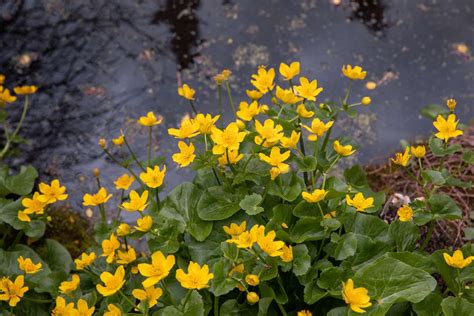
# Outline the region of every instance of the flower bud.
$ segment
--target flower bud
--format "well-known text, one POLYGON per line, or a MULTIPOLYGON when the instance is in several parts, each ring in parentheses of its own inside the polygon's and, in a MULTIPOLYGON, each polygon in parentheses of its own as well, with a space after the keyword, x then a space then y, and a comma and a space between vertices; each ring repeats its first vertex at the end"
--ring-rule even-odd
POLYGON ((245 278, 246 283, 251 286, 255 286, 259 285, 260 281, 258 276, 254 274, 247 274, 245 278))
POLYGON ((100 169, 98 168, 94 168, 93 170, 93 174, 95 177, 99 177, 100 175, 100 169))
POLYGON ((370 104, 372 100, 371 99, 370 97, 366 96, 362 98, 361 103, 366 106, 370 104))
POLYGON ((250 304, 254 304, 258 302, 259 301, 259 297, 257 293, 253 292, 249 292, 247 295, 247 300, 250 304))
POLYGON ((107 143, 105 139, 104 138, 100 138, 98 143, 101 148, 104 149, 106 148, 107 143))
POLYGON ((454 111, 455 108, 457 103, 456 103, 455 99, 448 99, 446 103, 447 107, 451 110, 449 111, 454 111))
POLYGON ((372 81, 368 81, 366 84, 366 88, 369 90, 373 90, 376 89, 377 85, 376 83, 372 81))

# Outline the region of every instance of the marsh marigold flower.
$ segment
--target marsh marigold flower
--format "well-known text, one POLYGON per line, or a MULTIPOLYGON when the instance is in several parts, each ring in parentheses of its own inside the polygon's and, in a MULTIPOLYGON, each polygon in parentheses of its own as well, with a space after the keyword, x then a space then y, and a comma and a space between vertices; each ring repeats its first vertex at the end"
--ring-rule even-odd
POLYGON ((150 308, 156 305, 157 304, 157 300, 162 296, 163 292, 161 288, 149 287, 148 288, 142 289, 135 289, 132 291, 132 295, 141 302, 142 302, 146 301, 147 303, 148 308, 150 308))
POLYGON ((238 150, 233 150, 225 153, 218 158, 218 162, 221 166, 225 166, 229 164, 230 163, 231 165, 235 164, 243 158, 244 156, 243 154, 238 152, 238 150))
POLYGON ((55 303, 55 307, 52 312, 52 316, 64 316, 75 315, 76 311, 74 307, 74 303, 72 302, 66 304, 66 300, 62 297, 57 295, 55 303))
POLYGON ((259 300, 259 295, 255 292, 248 292, 247 295, 247 300, 250 304, 254 304, 258 302, 259 300))
POLYGON ((439 131, 434 135, 438 138, 447 142, 450 138, 454 138, 458 136, 463 135, 463 131, 459 130, 456 129, 459 121, 456 121, 456 116, 453 114, 449 114, 447 121, 443 116, 439 115, 438 115, 436 120, 437 121, 433 122, 434 127, 439 131))
POLYGON ((25 212, 28 214, 36 214, 40 215, 44 213, 44 209, 47 204, 46 203, 41 201, 39 197, 40 197, 40 193, 39 192, 35 192, 32 197, 33 198, 23 198, 22 200, 22 204, 25 208, 25 212))
POLYGON ((363 193, 359 192, 354 196, 353 200, 349 195, 346 195, 346 201, 347 205, 354 207, 357 211, 362 212, 369 208, 374 207, 374 198, 370 197, 366 198, 364 197, 363 193))
POLYGON ((260 284, 260 280, 258 276, 254 274, 249 274, 245 276, 245 281, 248 285, 253 286, 258 286, 260 284))
POLYGON ((95 307, 93 306, 89 307, 87 303, 88 302, 83 299, 79 299, 77 303, 77 316, 92 316, 94 311, 95 311, 95 307))
POLYGON ((170 271, 175 264, 175 255, 168 255, 166 258, 161 251, 157 251, 152 254, 151 259, 151 264, 146 263, 142 263, 138 264, 138 269, 141 275, 147 278, 142 282, 144 288, 150 287, 154 285, 160 281, 168 276, 170 271))
POLYGON ((107 142, 105 138, 100 138, 98 142, 98 145, 103 149, 105 149, 107 146, 107 142))
POLYGON ((297 316, 312 316, 313 314, 308 310, 300 310, 302 311, 298 311, 297 316))
POLYGON ((14 88, 14 91, 16 95, 27 95, 36 93, 38 89, 38 87, 33 85, 27 85, 23 86, 19 86, 14 88))
POLYGON ((302 124, 303 129, 304 128, 311 133, 308 137, 308 140, 312 141, 316 141, 318 137, 320 137, 333 126, 334 121, 330 121, 327 123, 325 123, 318 118, 316 118, 312 120, 311 127, 302 124))
POLYGON ((297 110, 298 115, 302 118, 310 118, 314 116, 314 111, 308 111, 305 106, 304 104, 299 104, 301 105, 298 105, 296 110, 297 110))
POLYGON ((296 95, 295 94, 292 89, 283 89, 278 86, 277 85, 275 96, 284 104, 294 104, 303 100, 302 99, 296 95))
POLYGON ((279 67, 279 71, 282 76, 283 76, 285 80, 290 80, 294 78, 295 76, 299 75, 300 71, 300 63, 298 62, 293 62, 289 65, 285 64, 286 63, 281 63, 279 67))
POLYGON ((281 153, 279 147, 273 147, 271 150, 270 155, 268 156, 262 153, 259 153, 259 158, 263 161, 272 166, 271 173, 271 179, 274 180, 279 174, 283 174, 288 173, 290 169, 288 164, 284 163, 290 156, 290 151, 288 151, 281 153))
POLYGON ((7 104, 14 103, 17 99, 17 97, 12 95, 11 94, 9 90, 10 89, 3 88, 1 85, 0 87, 0 106, 2 107, 6 105, 7 104))
POLYGON ((195 90, 186 84, 183 84, 182 86, 178 88, 178 95, 188 100, 194 100, 195 90))
POLYGON ((298 96, 310 101, 316 101, 316 97, 323 91, 323 88, 317 86, 317 81, 316 79, 310 82, 307 78, 301 76, 300 81, 300 85, 294 87, 295 91, 298 96))
POLYGON ((104 316, 122 316, 122 312, 121 309, 113 304, 109 304, 107 305, 107 309, 104 313, 104 316))
POLYGON ((405 167, 407 166, 409 161, 411 157, 410 153, 409 155, 410 148, 407 146, 405 149, 404 153, 396 153, 395 155, 395 159, 391 158, 392 162, 398 165, 405 167))
POLYGON ((79 275, 75 274, 73 274, 71 280, 69 281, 62 281, 59 287, 59 292, 62 293, 69 293, 76 290, 78 287, 80 282, 80 278, 79 275))
POLYGON ((264 67, 259 67, 257 71, 257 74, 254 74, 250 77, 252 77, 251 84, 258 90, 263 94, 264 94, 273 89, 274 87, 275 70, 272 68, 267 71, 264 67))
POLYGON ((176 270, 176 278, 180 283, 182 287, 188 289, 193 290, 195 289, 198 290, 210 287, 209 286, 209 281, 214 278, 213 273, 209 273, 209 268, 207 264, 204 264, 202 267, 197 263, 191 261, 188 266, 188 273, 186 273, 181 269, 176 270))
POLYGON ((348 78, 352 80, 364 80, 366 76, 366 71, 363 71, 362 67, 358 66, 351 67, 353 66, 350 65, 346 65, 342 67, 342 73, 348 78))
POLYGON ((345 283, 343 281, 342 288, 342 294, 343 298, 353 311, 359 313, 364 313, 367 312, 361 308, 366 308, 371 306, 370 297, 368 294, 368 290, 364 287, 354 288, 354 284, 352 279, 348 279, 345 283))
POLYGON ((464 258, 463 252, 458 249, 455 251, 451 257, 448 253, 443 253, 443 256, 445 261, 448 265, 457 269, 462 269, 466 267, 471 264, 474 260, 474 256, 471 256, 464 258))
POLYGON ((186 115, 182 118, 179 129, 172 128, 168 129, 168 134, 178 139, 191 138, 196 136, 199 135, 200 126, 198 122, 191 118, 187 115, 186 115))
POLYGON ((96 258, 96 254, 93 252, 89 253, 91 254, 83 253, 82 253, 80 257, 75 259, 74 261, 76 265, 76 269, 79 270, 81 270, 90 265, 94 262, 96 258))
POLYGON ((118 257, 116 261, 119 264, 125 265, 130 263, 136 260, 137 256, 136 257, 136 252, 134 248, 130 246, 128 246, 128 250, 124 251, 119 250, 117 253, 117 257, 118 257))
POLYGON ((417 158, 423 158, 426 154, 426 150, 425 146, 421 145, 422 146, 415 146, 417 147, 412 146, 410 147, 411 151, 412 154, 417 158))
POLYGON ((96 194, 85 194, 83 197, 83 205, 86 206, 98 206, 98 205, 106 203, 112 196, 112 194, 107 194, 107 190, 103 187, 102 186, 96 194))
POLYGON ((142 232, 146 232, 150 230, 152 226, 153 222, 151 217, 149 216, 143 216, 145 217, 139 218, 137 220, 137 226, 135 226, 135 229, 142 232))
POLYGON ((446 106, 448 107, 451 112, 453 112, 455 109, 457 103, 456 103, 455 99, 448 99, 446 102, 446 106))
POLYGON ((137 123, 143 126, 149 127, 161 124, 162 120, 161 118, 158 119, 152 111, 148 112, 146 116, 142 116, 138 119, 137 123))
POLYGON ((276 232, 272 230, 272 231, 268 232, 268 234, 259 236, 257 240, 257 243, 262 251, 263 251, 268 255, 272 257, 278 257, 282 255, 283 254, 282 249, 285 245, 283 241, 276 241, 274 240, 276 236, 276 232))
POLYGON ((114 294, 121 289, 125 282, 124 278, 125 274, 124 267, 120 265, 116 270, 114 274, 112 274, 109 272, 105 272, 101 273, 100 278, 104 285, 98 284, 96 286, 97 291, 102 295, 106 297, 114 294))
POLYGON ((111 263, 112 263, 115 258, 115 251, 120 248, 120 243, 116 237, 115 234, 111 234, 110 238, 108 239, 103 240, 101 244, 103 253, 102 256, 106 257, 106 262, 110 264, 111 263))
POLYGON ((133 183, 135 179, 134 176, 131 176, 125 173, 125 174, 122 175, 114 181, 115 186, 117 190, 123 189, 124 190, 128 190, 129 188, 133 183))
POLYGON ((286 263, 293 261, 293 250, 291 245, 284 245, 281 249, 282 252, 280 256, 281 260, 286 263))
POLYGON ((29 289, 28 287, 24 286, 24 275, 20 275, 15 278, 15 281, 10 281, 12 280, 6 279, 0 286, 0 301, 7 301, 10 307, 15 307, 24 295, 29 289))
POLYGON ((370 97, 366 96, 362 98, 361 101, 362 105, 366 105, 364 106, 370 105, 370 104, 372 101, 370 97))
POLYGON ((276 124, 272 119, 265 120, 263 126, 259 121, 255 121, 255 126, 256 130, 259 135, 255 136, 254 140, 257 145, 261 145, 263 142, 263 146, 268 148, 274 145, 279 142, 284 135, 283 132, 283 128, 280 124, 276 124))
POLYGON ((118 227, 116 231, 117 235, 118 236, 122 237, 127 235, 130 234, 131 230, 130 226, 126 223, 121 223, 118 227))
POLYGON ((23 271, 27 274, 34 274, 38 272, 42 269, 42 263, 40 262, 36 264, 34 264, 32 260, 29 258, 23 258, 23 256, 19 256, 17 260, 19 268, 19 269, 23 271))
POLYGON ((377 85, 377 83, 372 81, 368 81, 365 86, 368 90, 372 90, 376 89, 377 85))
POLYGON ((31 218, 26 211, 18 211, 17 216, 18 219, 23 222, 31 222, 31 218))
POLYGON ((212 151, 214 155, 220 155, 224 154, 228 151, 239 150, 240 144, 244 139, 247 133, 243 132, 240 132, 237 123, 231 123, 223 130, 216 128, 212 131, 211 137, 214 144, 212 151))
POLYGON ((246 230, 246 221, 244 221, 239 225, 235 223, 231 223, 230 226, 223 226, 223 230, 234 239, 235 238, 236 238, 246 230))
POLYGON ((165 167, 164 165, 162 170, 159 168, 156 164, 152 170, 150 167, 147 167, 146 172, 142 172, 140 175, 140 178, 148 187, 153 188, 157 188, 161 186, 165 177, 166 171, 166 164, 165 167))
POLYGON ((204 135, 205 134, 210 134, 215 126, 216 121, 220 118, 220 115, 215 115, 217 116, 212 117, 210 113, 205 115, 201 113, 200 113, 198 114, 197 114, 194 120, 198 126, 199 130, 200 133, 204 135))
POLYGON ((352 145, 346 145, 344 146, 340 144, 339 140, 335 140, 333 144, 333 148, 338 155, 346 157, 351 155, 357 150, 353 149, 352 145))
POLYGON ((259 105, 258 105, 257 101, 250 102, 250 106, 247 102, 243 101, 239 103, 239 109, 236 113, 237 117, 245 121, 250 121, 256 116, 260 113, 259 105))
POLYGON ((300 132, 292 131, 291 136, 289 137, 285 137, 283 136, 280 140, 281 145, 282 147, 290 149, 290 148, 295 149, 300 139, 301 134, 300 132))
POLYGON ((185 167, 192 163, 197 155, 194 154, 195 150, 195 146, 191 142, 188 146, 185 142, 179 140, 178 146, 181 152, 173 154, 172 157, 173 161, 177 163, 180 167, 185 167))
POLYGON ((130 212, 137 211, 143 211, 148 205, 148 199, 149 193, 147 190, 143 191, 142 195, 140 196, 136 191, 132 190, 130 193, 130 200, 127 202, 123 202, 121 205, 125 210, 130 212))
POLYGON ((315 189, 312 193, 306 192, 302 192, 302 195, 303 199, 309 203, 317 203, 323 200, 329 192, 329 191, 322 189, 315 189))
POLYGON ((117 146, 119 146, 123 145, 125 140, 125 136, 122 134, 117 137, 112 139, 113 144, 117 146))
POLYGON ((259 100, 263 95, 260 91, 256 90, 246 90, 246 95, 252 100, 259 100))
POLYGON ((49 204, 50 204, 67 199, 68 195, 66 193, 66 188, 65 186, 61 186, 59 180, 56 179, 52 181, 50 185, 49 185, 45 183, 40 183, 39 186, 39 190, 41 194, 42 195, 38 196, 38 200, 44 203, 49 204))
POLYGON ((404 205, 398 209, 397 214, 399 218, 400 221, 405 222, 409 221, 412 219, 413 215, 413 211, 411 207, 407 205, 404 205))

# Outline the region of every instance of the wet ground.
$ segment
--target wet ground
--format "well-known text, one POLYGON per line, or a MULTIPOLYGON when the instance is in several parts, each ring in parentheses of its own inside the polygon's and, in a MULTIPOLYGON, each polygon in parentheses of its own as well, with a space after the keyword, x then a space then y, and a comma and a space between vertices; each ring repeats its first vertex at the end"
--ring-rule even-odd
MULTIPOLYGON (((131 120, 151 110, 164 116, 165 120, 158 136, 157 149, 168 155, 175 150, 175 144, 165 132, 168 127, 175 126, 189 106, 177 96, 176 89, 179 82, 187 82, 197 89, 197 108, 216 113, 216 92, 211 76, 226 67, 234 72, 231 83, 233 90, 249 88, 249 77, 259 65, 278 66, 280 61, 300 60, 306 76, 316 79, 325 89, 320 99, 342 98, 345 81, 340 74, 341 64, 362 64, 368 71, 368 79, 378 83, 377 90, 369 91, 361 84, 355 84, 354 100, 369 94, 374 102, 349 128, 349 132, 366 144, 358 157, 363 163, 374 157, 382 157, 399 148, 399 138, 413 140, 430 134, 432 130, 431 122, 418 116, 420 109, 427 104, 442 103, 450 96, 458 100, 458 115, 465 124, 472 119, 474 99, 474 17, 472 0, 396 0, 304 0, 300 1, 272 0, 208 1, 110 0, 3 0, 0 5, 0 71, 8 76, 9 82, 38 84, 42 91, 35 97, 23 134, 28 140, 22 160, 15 159, 15 163, 32 163, 48 175, 59 176, 69 186, 75 204, 79 207, 83 192, 93 191, 94 184, 90 175, 92 168, 100 167, 108 184, 121 172, 103 157, 97 143, 99 137, 114 138, 125 125, 134 136, 134 147, 146 149, 140 129, 134 129, 131 120)), ((189 171, 176 170, 175 165, 170 163, 166 186, 171 187, 190 177, 189 171)))

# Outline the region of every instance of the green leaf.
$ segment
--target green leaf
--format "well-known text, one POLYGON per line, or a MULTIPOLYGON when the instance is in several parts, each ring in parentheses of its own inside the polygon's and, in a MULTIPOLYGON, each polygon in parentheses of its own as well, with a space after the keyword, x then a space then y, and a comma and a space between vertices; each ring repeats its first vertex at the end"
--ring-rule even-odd
POLYGON ((352 218, 347 219, 350 221, 348 225, 345 225, 345 227, 351 227, 351 231, 357 234, 364 235, 371 238, 375 240, 388 240, 388 229, 389 225, 385 222, 376 216, 357 212, 355 220, 352 225, 352 218))
POLYGON ((441 314, 441 302, 443 298, 442 297, 438 292, 435 292, 431 293, 426 297, 421 302, 413 304, 413 309, 416 313, 417 316, 436 316, 441 314))
POLYGON ((453 220, 462 218, 462 213, 460 209, 454 201, 448 195, 444 194, 433 194, 428 201, 431 207, 433 215, 433 219, 440 219, 453 220))
POLYGON ((407 264, 413 267, 421 269, 431 274, 435 273, 436 271, 433 260, 430 257, 417 252, 392 252, 387 254, 387 256, 394 258, 407 264))
POLYGON ((357 271, 353 278, 356 287, 362 286, 367 288, 374 304, 373 309, 382 315, 389 310, 392 305, 399 302, 408 302, 417 303, 421 301, 434 290, 437 284, 435 279, 428 273, 420 269, 415 268, 391 257, 384 256, 373 261, 363 267, 357 271))
POLYGON ((357 239, 356 234, 352 233, 348 233, 343 236, 338 242, 333 256, 336 260, 343 260, 354 255, 356 251, 357 247, 357 239))
POLYGON ((231 193, 225 191, 222 187, 218 186, 219 187, 211 187, 206 190, 202 195, 200 199, 197 207, 197 211, 199 216, 202 220, 209 221, 213 221, 226 219, 230 217, 236 213, 241 209, 239 205, 241 198, 231 193))
POLYGON ((21 202, 21 198, 15 201, 11 200, 3 200, 4 204, 0 206, 0 222, 4 222, 12 226, 16 230, 22 230, 25 234, 27 236, 34 239, 38 239, 44 235, 46 224, 41 220, 33 220, 30 222, 23 222, 18 219, 18 210, 22 209, 21 202))
POLYGON ((280 175, 273 181, 270 182, 268 193, 272 195, 280 197, 285 200, 291 202, 300 196, 301 192, 304 187, 304 183, 302 179, 295 174, 297 173, 291 172, 286 174, 280 175))
POLYGON ((302 218, 307 217, 313 217, 311 218, 321 217, 321 213, 318 209, 317 204, 313 203, 309 203, 304 200, 300 201, 293 210, 293 214, 294 216, 302 218))
POLYGON ((319 218, 301 218, 293 227, 290 233, 290 237, 293 242, 297 243, 301 243, 305 241, 311 241, 324 239, 326 235, 324 228, 320 225, 321 219, 319 218))
POLYGON ((228 274, 231 268, 230 264, 227 264, 224 260, 220 260, 213 266, 213 270, 214 278, 211 283, 210 292, 217 296, 225 295, 234 289, 237 285, 237 281, 233 279, 228 277, 228 274))
POLYGON ((262 196, 258 194, 254 193, 253 194, 245 196, 243 200, 240 201, 239 206, 244 210, 245 210, 248 215, 255 215, 264 211, 263 207, 258 206, 262 201, 262 196))
POLYGON ((423 170, 421 173, 422 176, 425 181, 430 182, 436 185, 443 185, 446 181, 441 172, 433 170, 423 170))
POLYGON ((462 156, 462 160, 466 163, 470 164, 474 164, 474 151, 470 150, 465 150, 462 156))
POLYGON ((453 144, 446 147, 446 144, 441 140, 437 138, 433 137, 431 137, 429 141, 429 145, 432 152, 434 156, 439 157, 445 157, 443 156, 454 154, 454 153, 462 150, 462 146, 459 144, 453 144))
POLYGON ((414 250, 417 242, 421 236, 419 229, 412 221, 404 222, 398 220, 394 220, 390 225, 388 232, 391 238, 394 242, 398 251, 404 251, 408 250, 409 251, 414 250))
POLYGON ((363 187, 368 185, 366 174, 360 165, 355 165, 350 168, 345 170, 344 172, 344 176, 347 182, 356 187, 363 187))
POLYGON ((5 187, 12 193, 23 196, 24 195, 30 194, 33 188, 35 180, 38 176, 38 173, 34 167, 30 166, 22 166, 19 173, 16 175, 7 177, 4 183, 5 187))
POLYGON ((321 273, 317 281, 317 285, 321 288, 327 290, 333 290, 339 287, 340 287, 341 283, 343 280, 344 275, 343 270, 341 267, 329 267, 331 268, 324 269, 321 273))
POLYGON ((180 232, 184 232, 184 227, 186 227, 186 231, 199 241, 205 240, 211 232, 213 223, 204 221, 198 216, 198 203, 201 197, 202 193, 193 183, 183 183, 173 189, 164 202, 164 204, 160 212, 160 215, 166 218, 175 219, 183 224, 183 230, 180 232))
POLYGON ((48 264, 52 271, 62 271, 66 273, 70 273, 73 263, 71 256, 68 251, 65 247, 55 240, 51 239, 46 239, 46 254, 44 259, 48 264))
POLYGON ((442 115, 447 114, 449 113, 449 109, 446 107, 436 104, 431 104, 427 106, 426 106, 421 110, 421 114, 427 118, 433 120, 435 120, 438 115, 442 115))
POLYGON ((328 295, 328 293, 317 286, 317 281, 312 281, 312 282, 306 285, 304 289, 304 300, 307 304, 311 305, 328 295))
POLYGON ((294 160, 295 160, 297 166, 299 171, 304 172, 311 172, 315 170, 316 170, 317 164, 317 159, 313 156, 305 156, 302 158, 298 156, 296 156, 294 160))
POLYGON ((237 300, 233 299, 231 299, 226 301, 220 306, 219 313, 220 316, 237 316, 241 315, 240 312, 241 309, 240 308, 237 302, 237 300))
POLYGON ((303 275, 307 272, 311 265, 311 258, 308 253, 309 253, 308 249, 305 244, 301 244, 294 247, 293 248, 293 258, 294 256, 293 265, 293 273, 297 276, 299 276, 303 275))
POLYGON ((472 316, 474 309, 474 305, 465 299, 461 297, 446 297, 441 303, 442 310, 445 316, 472 316))

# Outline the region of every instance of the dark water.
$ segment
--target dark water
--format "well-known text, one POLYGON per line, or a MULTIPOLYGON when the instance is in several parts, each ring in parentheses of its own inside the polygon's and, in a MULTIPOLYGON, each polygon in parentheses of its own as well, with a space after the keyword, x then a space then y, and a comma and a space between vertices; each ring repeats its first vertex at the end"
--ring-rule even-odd
MULTIPOLYGON (((367 91, 361 82, 355 85, 353 100, 369 94, 374 102, 353 124, 344 124, 348 131, 365 145, 358 158, 363 162, 375 157, 381 157, 397 149, 400 138, 412 140, 432 132, 431 122, 420 118, 419 110, 429 103, 443 103, 446 98, 455 97, 459 103, 457 113, 465 123, 472 119, 474 98, 474 67, 472 53, 474 46, 474 4, 472 0, 377 0, 308 0, 298 1, 274 0, 208 1, 96 0, 2 0, 0 4, 0 72, 6 74, 10 82, 39 84, 42 90, 35 98, 23 134, 30 142, 24 146, 26 157, 14 162, 32 163, 48 175, 58 176, 69 186, 73 199, 79 207, 83 192, 94 190, 89 172, 95 167, 102 168, 107 185, 121 172, 103 157, 97 143, 99 137, 114 138, 125 125, 133 134, 135 148, 144 147, 142 130, 134 127, 133 120, 151 110, 164 116, 166 122, 160 127, 156 148, 167 155, 176 149, 175 143, 166 133, 166 128, 175 126, 189 106, 176 93, 178 82, 185 81, 197 89, 197 108, 216 113, 216 93, 211 77, 226 67, 234 72, 231 83, 233 90, 249 88, 249 77, 259 65, 278 66, 279 62, 300 60, 306 76, 318 79, 318 83, 325 88, 320 100, 340 98, 347 81, 341 77, 340 69, 343 64, 362 64, 368 71, 367 79, 380 83, 376 91, 367 91)), ((172 187, 190 176, 189 171, 177 170, 171 161, 166 183, 172 187)))

